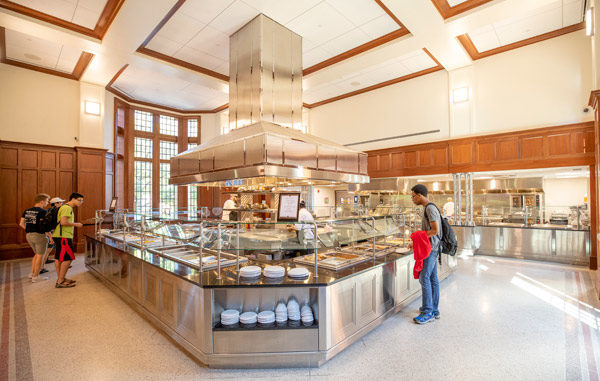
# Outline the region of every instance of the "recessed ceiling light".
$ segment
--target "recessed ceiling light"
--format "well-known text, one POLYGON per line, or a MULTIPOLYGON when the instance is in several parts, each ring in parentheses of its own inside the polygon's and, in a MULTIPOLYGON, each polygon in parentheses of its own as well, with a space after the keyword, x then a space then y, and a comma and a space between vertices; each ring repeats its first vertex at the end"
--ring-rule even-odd
POLYGON ((30 59, 33 60, 40 61, 41 59, 42 58, 38 56, 33 54, 27 53, 23 55, 25 56, 25 57, 30 59))
POLYGON ((356 81, 354 81, 349 84, 352 86, 359 86, 360 84, 360 82, 356 81))

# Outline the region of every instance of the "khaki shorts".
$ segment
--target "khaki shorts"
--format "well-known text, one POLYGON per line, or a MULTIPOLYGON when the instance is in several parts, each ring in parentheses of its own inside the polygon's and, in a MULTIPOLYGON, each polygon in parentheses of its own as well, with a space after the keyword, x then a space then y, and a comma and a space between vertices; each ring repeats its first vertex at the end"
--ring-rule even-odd
POLYGON ((48 239, 45 234, 37 233, 26 233, 26 239, 29 244, 33 250, 35 254, 43 255, 47 249, 48 243, 48 239))

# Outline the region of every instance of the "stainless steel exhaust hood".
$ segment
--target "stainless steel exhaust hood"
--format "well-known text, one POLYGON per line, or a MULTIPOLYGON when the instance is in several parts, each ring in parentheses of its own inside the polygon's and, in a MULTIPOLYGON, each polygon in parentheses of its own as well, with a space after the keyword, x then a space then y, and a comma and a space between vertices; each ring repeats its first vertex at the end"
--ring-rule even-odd
POLYGON ((263 185, 267 187, 293 185, 342 183, 359 184, 368 182, 366 154, 332 142, 302 133, 298 129, 302 127, 302 44, 301 37, 262 14, 251 21, 230 37, 230 51, 229 122, 231 131, 172 158, 170 184, 182 185, 199 184, 214 186, 234 186, 263 185))

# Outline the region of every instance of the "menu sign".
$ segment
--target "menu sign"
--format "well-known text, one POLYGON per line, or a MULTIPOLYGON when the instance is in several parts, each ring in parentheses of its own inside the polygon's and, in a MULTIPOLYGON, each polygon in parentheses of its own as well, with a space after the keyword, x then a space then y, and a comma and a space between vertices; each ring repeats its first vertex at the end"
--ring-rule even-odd
POLYGON ((283 221, 297 221, 298 217, 298 209, 300 198, 300 193, 281 193, 279 197, 278 220, 283 221))

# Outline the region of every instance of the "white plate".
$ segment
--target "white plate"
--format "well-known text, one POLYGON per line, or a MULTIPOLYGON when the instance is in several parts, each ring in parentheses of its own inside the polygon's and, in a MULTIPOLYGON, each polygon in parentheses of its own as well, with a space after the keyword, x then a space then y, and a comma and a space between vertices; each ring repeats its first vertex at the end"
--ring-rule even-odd
POLYGON ((301 267, 295 267, 297 268, 293 268, 288 271, 288 276, 291 277, 296 277, 300 278, 301 277, 305 277, 309 275, 308 269, 301 267))

